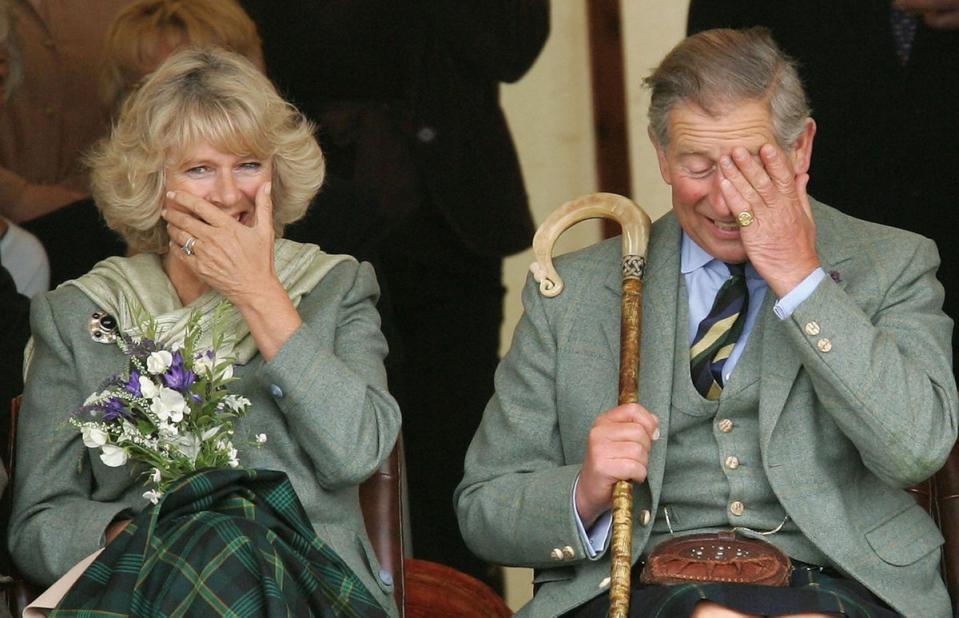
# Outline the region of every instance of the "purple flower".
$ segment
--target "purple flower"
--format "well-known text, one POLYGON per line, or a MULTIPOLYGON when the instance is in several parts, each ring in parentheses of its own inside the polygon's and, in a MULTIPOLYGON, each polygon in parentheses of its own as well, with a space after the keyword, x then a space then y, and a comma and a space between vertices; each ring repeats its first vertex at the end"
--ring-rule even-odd
POLYGON ((169 388, 182 392, 186 392, 193 384, 196 378, 195 374, 190 370, 185 367, 182 352, 178 351, 173 354, 173 361, 170 367, 163 376, 164 381, 169 388))
POLYGON ((130 374, 129 379, 123 386, 126 391, 137 397, 142 397, 142 394, 139 381, 140 377, 139 370, 133 369, 130 374))
POLYGON ((103 411, 102 422, 114 422, 121 418, 128 418, 132 417, 131 412, 127 409, 125 403, 121 400, 116 398, 112 398, 99 407, 103 411))

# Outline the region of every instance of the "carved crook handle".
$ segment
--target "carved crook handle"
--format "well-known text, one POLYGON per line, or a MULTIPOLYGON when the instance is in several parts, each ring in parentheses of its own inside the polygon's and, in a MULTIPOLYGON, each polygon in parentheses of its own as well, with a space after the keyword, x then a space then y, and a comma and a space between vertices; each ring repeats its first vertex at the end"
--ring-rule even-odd
POLYGON ((625 259, 634 255, 629 264, 638 277, 642 278, 651 225, 650 219, 642 209, 631 200, 620 195, 609 193, 594 193, 569 201, 551 213, 538 229, 533 239, 533 250, 536 261, 531 264, 530 269, 534 278, 540 285, 540 292, 547 297, 554 297, 560 294, 565 286, 562 279, 553 266, 552 253, 556 241, 562 233, 580 221, 596 218, 607 218, 617 221, 622 229, 622 254, 624 258, 624 268, 628 267, 625 259))

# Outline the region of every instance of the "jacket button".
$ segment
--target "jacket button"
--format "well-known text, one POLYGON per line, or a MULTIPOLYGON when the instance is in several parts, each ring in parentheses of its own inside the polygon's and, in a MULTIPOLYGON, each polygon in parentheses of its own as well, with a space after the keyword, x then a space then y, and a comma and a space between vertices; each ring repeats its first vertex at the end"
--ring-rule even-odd
POLYGON ((821 353, 828 353, 832 349, 832 345, 831 341, 827 338, 822 338, 817 341, 817 347, 821 353))
POLYGON ((745 510, 745 505, 740 501, 734 501, 729 505, 729 509, 732 514, 736 516, 742 516, 745 510))
POLYGON ((391 586, 395 583, 391 572, 385 569, 380 569, 378 575, 380 580, 383 584, 387 586, 391 586))
POLYGON ((641 526, 647 526, 651 519, 651 515, 649 510, 643 509, 640 513, 639 521, 641 526))
POLYGON ((436 136, 436 132, 433 128, 428 126, 424 126, 417 131, 416 135, 418 140, 423 143, 429 143, 433 141, 436 136))
POLYGON ((282 399, 284 396, 284 392, 279 386, 275 384, 271 384, 269 388, 270 392, 274 398, 278 399, 282 399))
POLYGON ((598 587, 602 589, 608 587, 610 584, 611 578, 607 576, 603 579, 600 582, 598 587))
POLYGON ((820 325, 815 321, 810 321, 805 324, 804 328, 804 332, 809 336, 815 336, 820 334, 821 330, 820 325))
POLYGON ((562 560, 564 556, 563 551, 559 548, 555 548, 551 551, 550 556, 551 558, 556 561, 562 560))
POLYGON ((718 425, 719 430, 724 433, 728 433, 732 431, 734 424, 731 419, 725 418, 720 421, 718 425))
POLYGON ((566 546, 562 548, 562 553, 565 560, 571 560, 575 557, 575 553, 574 549, 570 546, 566 546))
POLYGON ((737 457, 733 456, 728 456, 725 460, 725 465, 728 469, 733 470, 737 469, 739 467, 740 463, 737 457))

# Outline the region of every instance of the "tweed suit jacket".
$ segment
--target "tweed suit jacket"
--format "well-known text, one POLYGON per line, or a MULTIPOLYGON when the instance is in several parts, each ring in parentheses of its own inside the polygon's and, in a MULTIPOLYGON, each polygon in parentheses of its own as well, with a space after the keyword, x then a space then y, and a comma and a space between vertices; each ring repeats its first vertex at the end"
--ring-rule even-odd
MULTIPOLYGON (((814 201, 818 251, 824 269, 830 273, 788 319, 780 321, 771 310, 761 316, 764 336, 748 345, 761 345, 759 436, 763 468, 778 499, 794 522, 837 568, 858 580, 906 616, 949 616, 949 601, 938 567, 942 537, 932 520, 902 488, 931 476, 943 463, 956 439, 957 399, 950 363, 951 321, 940 311, 944 292, 935 278, 938 258, 934 243, 915 234, 860 221, 814 201)), ((523 293, 526 310, 496 377, 496 390, 466 457, 465 476, 455 496, 463 535, 474 552, 491 561, 534 568, 540 589, 520 615, 556 616, 608 591, 609 552, 590 561, 577 531, 571 495, 585 452, 587 435, 597 415, 616 405, 619 349, 620 244, 615 238, 557 261, 567 287, 558 298, 542 298, 531 280, 523 293)), ((635 486, 634 522, 657 510, 667 449, 674 362, 688 362, 688 357, 673 359, 675 336, 687 337, 686 324, 676 324, 680 285, 680 227, 671 213, 653 225, 645 287, 639 401, 660 418, 662 435, 651 451, 647 484, 635 486)), ((634 562, 643 551, 652 527, 634 524, 634 562)))
MULTIPOLYGON (((389 613, 396 614, 390 578, 380 578, 380 567, 368 539, 359 503, 358 486, 388 457, 400 429, 400 412, 387 390, 383 360, 387 351, 375 306, 378 289, 371 266, 350 260, 338 263, 297 306, 304 323, 268 363, 258 354, 243 366, 236 366, 231 391, 252 401, 250 412, 238 421, 234 440, 242 466, 286 472, 318 536, 330 544, 389 613), (258 432, 269 436, 262 448, 253 447, 258 432)), ((10 549, 19 568, 31 581, 48 586, 78 561, 104 544, 104 533, 109 523, 145 507, 144 487, 131 467, 109 468, 100 461, 96 452, 83 446, 79 433, 66 419, 106 379, 126 369, 128 362, 117 347, 92 341, 88 323, 97 306, 75 286, 63 286, 35 300, 31 317, 35 348, 20 416, 14 502, 10 528, 10 549)))

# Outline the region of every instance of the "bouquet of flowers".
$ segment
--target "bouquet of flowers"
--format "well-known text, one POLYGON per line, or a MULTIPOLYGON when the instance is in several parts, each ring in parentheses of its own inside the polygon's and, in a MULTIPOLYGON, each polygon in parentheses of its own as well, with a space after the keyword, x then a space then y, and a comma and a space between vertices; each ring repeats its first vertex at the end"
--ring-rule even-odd
MULTIPOLYGON (((148 319, 140 329, 144 337, 133 337, 120 333, 115 342, 129 359, 128 370, 107 380, 71 415, 70 422, 80 430, 85 447, 100 450, 100 459, 108 466, 119 467, 131 462, 142 464, 149 489, 142 496, 155 504, 175 481, 196 470, 213 467, 238 467, 237 451, 232 442, 234 421, 248 411, 250 400, 228 392, 227 385, 234 380, 232 358, 218 356, 216 351, 226 349, 229 343, 221 332, 212 332, 212 348, 201 350, 197 348, 201 333, 197 315, 190 317, 182 342, 167 342, 158 337, 156 323, 148 319)), ((260 433, 256 439, 257 444, 265 443, 267 437, 260 433)), ((214 314, 214 329, 219 322, 214 314)))

